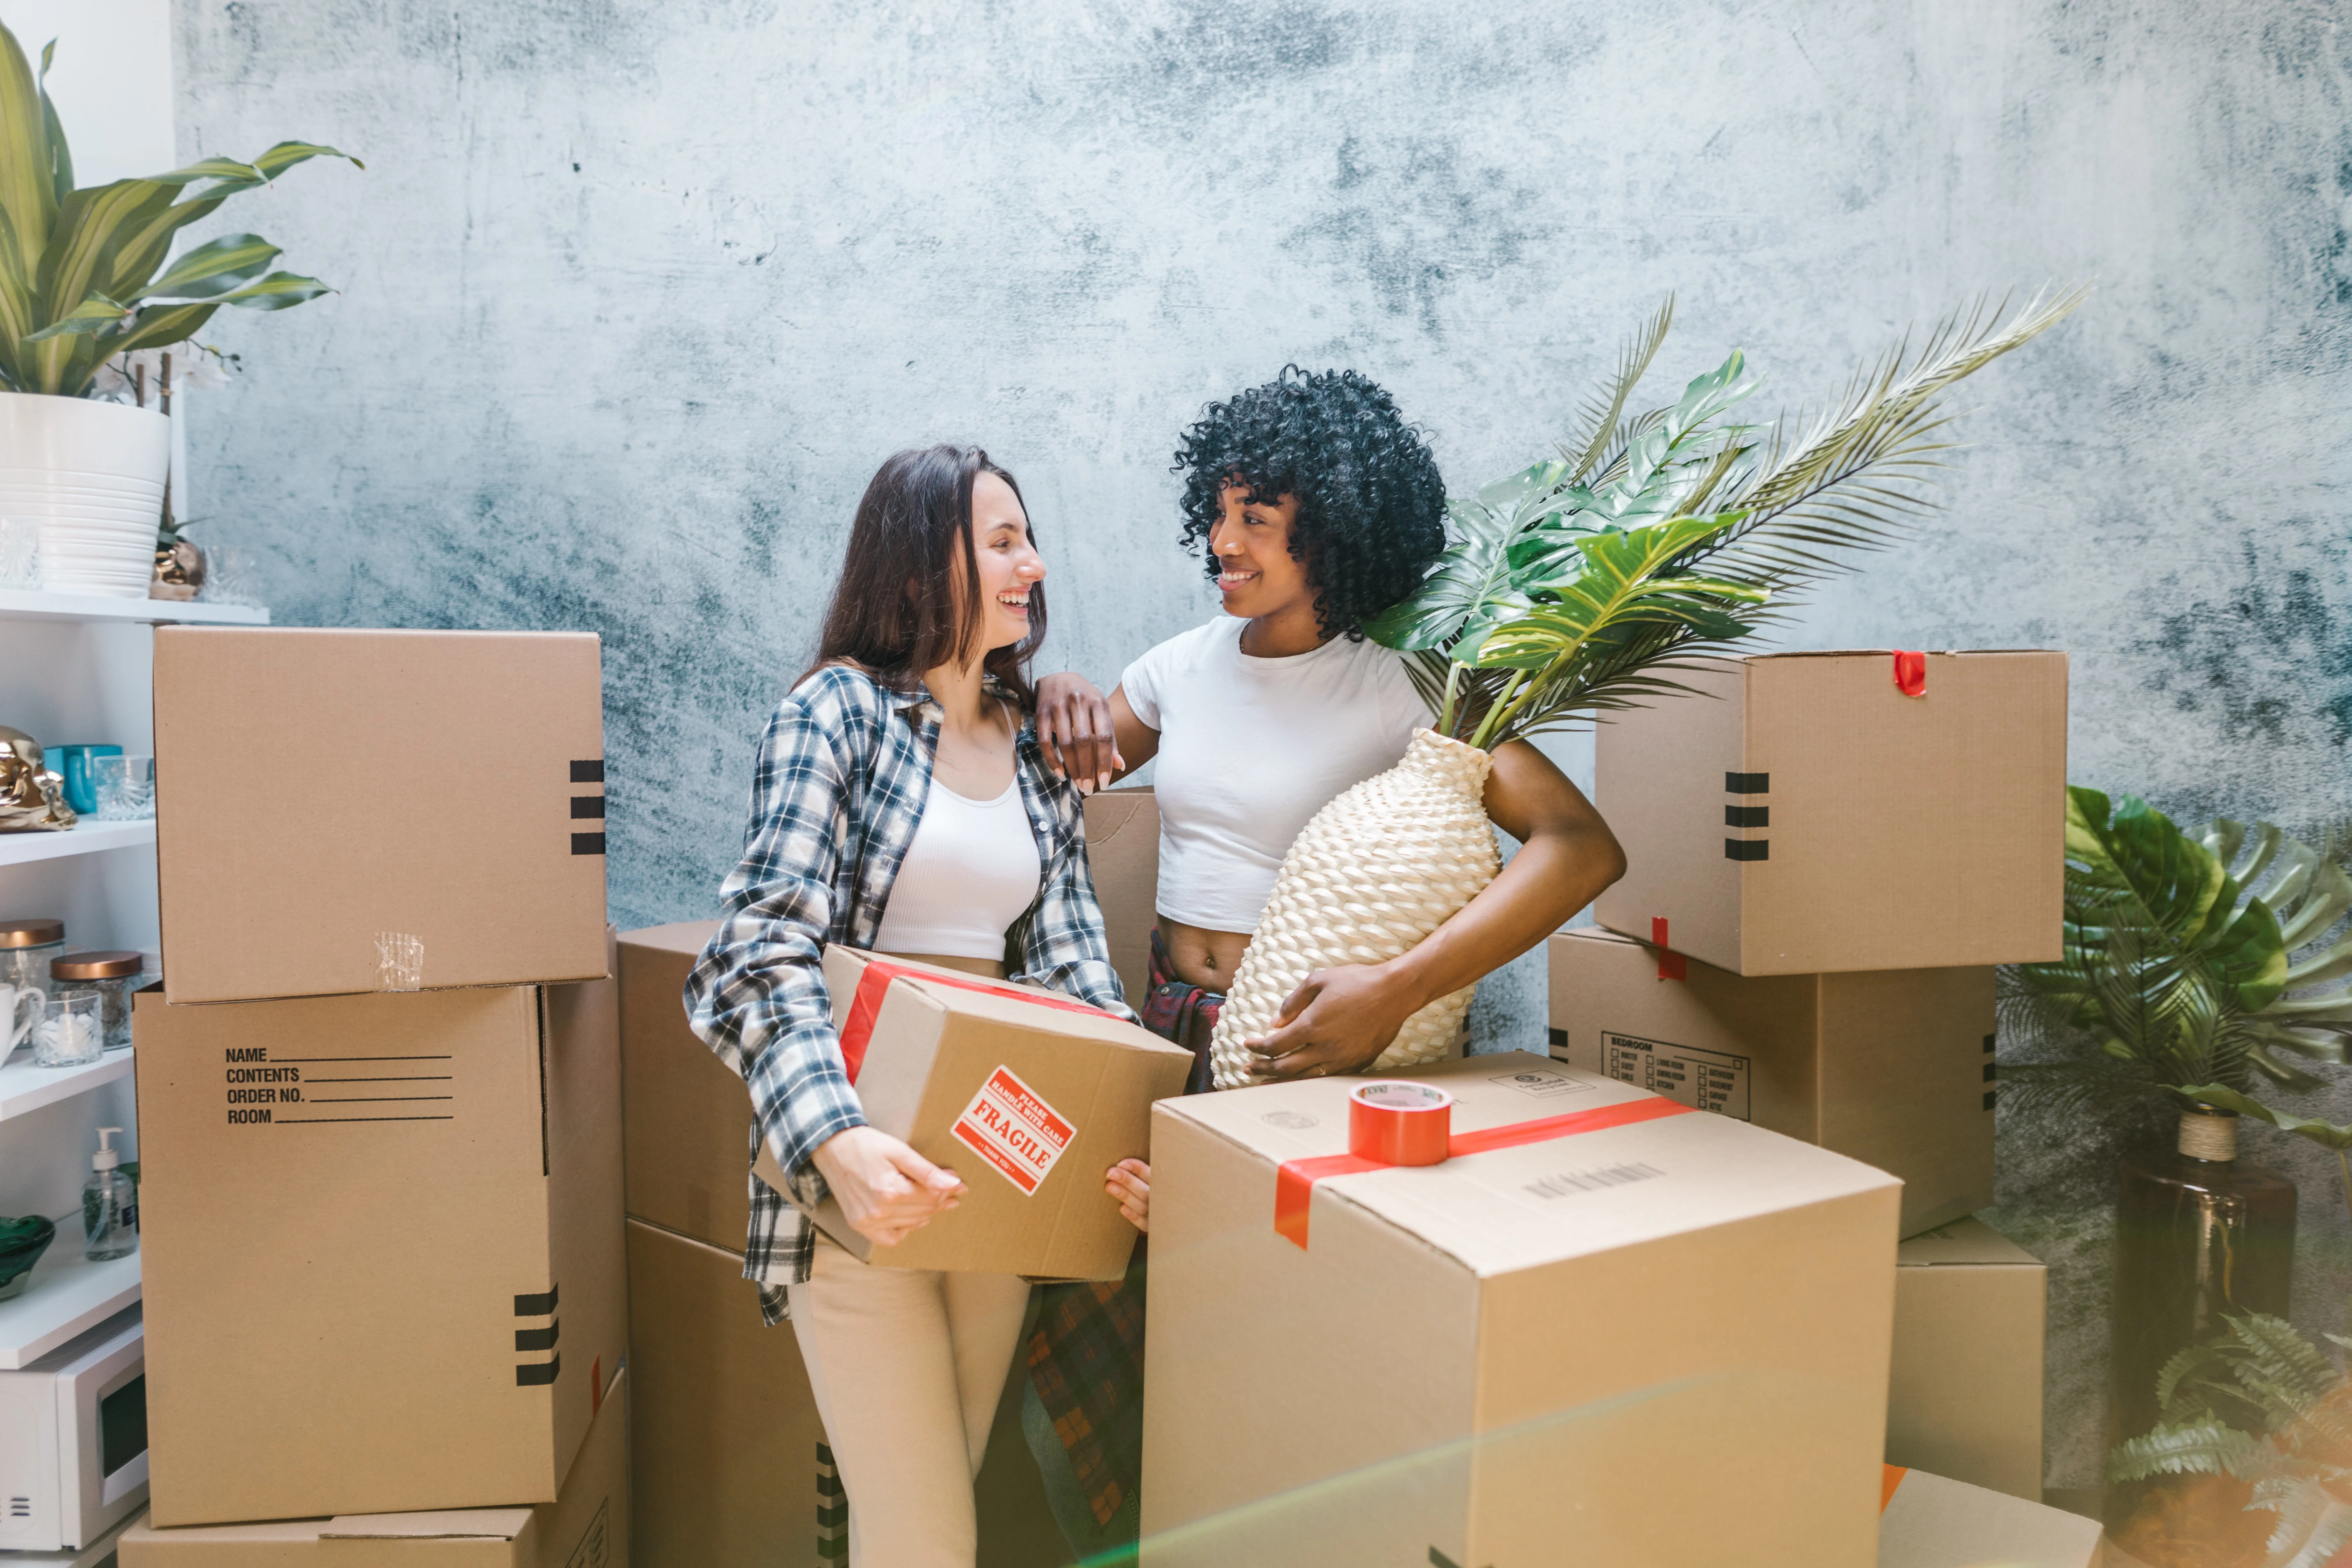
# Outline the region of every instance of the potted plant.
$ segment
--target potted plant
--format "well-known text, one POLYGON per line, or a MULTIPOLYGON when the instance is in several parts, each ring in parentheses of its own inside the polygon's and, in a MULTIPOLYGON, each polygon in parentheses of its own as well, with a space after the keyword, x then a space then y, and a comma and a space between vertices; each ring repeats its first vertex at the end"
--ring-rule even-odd
MULTIPOLYGON (((2305 1063, 2343 1061, 2352 1026, 2352 932, 2339 929, 2352 906, 2352 879, 2326 858, 2269 825, 2221 820, 2191 834, 2137 797, 2069 789, 2062 958, 2004 973, 2004 1025, 2074 1047, 2053 1060, 2000 1064, 2001 1092, 2019 1110, 2073 1112, 2088 1104, 2157 1101, 2178 1113, 2174 1146, 2126 1153, 2119 1167, 2108 1434, 2111 1445, 2148 1430, 2162 1414, 2162 1370, 2234 1314, 2284 1315, 2288 1310, 2295 1218, 2293 1184, 2237 1156, 2237 1121, 2247 1113, 2310 1133, 2343 1131, 2272 1110, 2266 1097, 2322 1087, 2305 1063)), ((2176 1483, 2138 1474, 2115 1477, 2106 1507, 2110 1525, 2182 1505, 2176 1483)))
POLYGON ((331 147, 286 141, 249 163, 214 157, 163 174, 76 189, 67 139, 44 86, 55 44, 50 44, 37 77, 13 34, 0 26, 0 389, 17 395, 0 396, 0 516, 38 520, 44 586, 126 597, 146 597, 169 468, 170 426, 163 414, 89 397, 100 363, 123 353, 184 342, 223 305, 262 310, 288 309, 330 290, 315 279, 268 269, 279 248, 255 234, 225 235, 169 260, 174 237, 239 193, 262 187, 289 168, 317 156, 345 157, 331 147))
MULTIPOLYGON (((2278 1316, 2246 1312, 2226 1316, 2217 1333, 2178 1354, 2160 1370, 2151 1389, 2161 1414, 2156 1425, 2113 1447, 2107 1473, 2117 1483, 2166 1483, 2143 1491, 2141 1506, 2116 1526, 2113 1544, 2147 1568, 2329 1568, 2352 1541, 2352 1385, 2332 1359, 2278 1316)), ((2330 1335, 2336 1347, 2352 1349, 2352 1342, 2330 1335)))
MULTIPOLYGON (((1480 801, 1495 746, 1679 689, 1671 672, 1693 656, 1733 652, 1783 615, 1804 587, 1844 569, 1850 552, 1892 543, 1930 502, 1922 483, 1946 447, 1940 393, 2055 324, 2081 301, 2080 291, 1946 320, 1915 353, 1898 347, 1811 426, 1738 425, 1727 416, 1757 387, 1739 352, 1688 384, 1675 404, 1629 416, 1626 408, 1671 324, 1671 299, 1626 347, 1617 372, 1587 405, 1583 434, 1549 459, 1449 503, 1452 542, 1418 592, 1364 628, 1378 642, 1414 656, 1415 678, 1438 717, 1396 767, 1342 794, 1307 824, 1290 849, 1212 1038, 1213 1072, 1221 1089, 1250 1082, 1252 1059, 1240 1042, 1270 1030, 1283 1002, 1315 968, 1392 958, 1418 942, 1477 893, 1499 868, 1496 843, 1480 801)), ((1373 1066, 1380 1070, 1436 1059, 1449 1047, 1472 996, 1468 987, 1415 1013, 1373 1066)))

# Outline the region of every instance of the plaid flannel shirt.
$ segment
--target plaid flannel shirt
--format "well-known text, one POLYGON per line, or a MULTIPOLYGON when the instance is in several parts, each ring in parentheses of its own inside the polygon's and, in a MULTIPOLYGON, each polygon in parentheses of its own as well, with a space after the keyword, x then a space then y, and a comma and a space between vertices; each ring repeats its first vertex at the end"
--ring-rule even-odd
MULTIPOLYGON (((747 1084, 756 1117, 747 1163, 765 1139, 803 1205, 813 1207, 827 1191, 810 1157, 828 1138, 866 1121, 845 1070, 820 962, 828 942, 869 949, 928 797, 942 711, 919 683, 896 689, 864 672, 837 665, 817 671, 786 696, 771 720, 759 751, 744 858, 722 886, 724 921, 689 973, 684 994, 691 1027, 747 1084)), ((1006 935, 1013 977, 1052 988, 1131 1019, 1108 953, 1085 851, 1082 798, 1046 769, 1033 721, 1024 720, 1015 743, 1015 773, 1041 855, 1040 893, 1006 935)), ((809 1279, 814 1236, 803 1212, 756 1176, 748 1176, 751 1201, 744 1276, 758 1282, 770 1322, 786 1316, 783 1285, 809 1279)))

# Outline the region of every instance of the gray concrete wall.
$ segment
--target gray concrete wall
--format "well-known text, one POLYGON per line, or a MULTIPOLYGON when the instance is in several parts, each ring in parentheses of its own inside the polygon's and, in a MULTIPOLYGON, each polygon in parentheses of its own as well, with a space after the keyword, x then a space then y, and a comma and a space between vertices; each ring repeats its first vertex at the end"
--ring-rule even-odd
MULTIPOLYGON (((1203 401, 1299 363, 1359 367, 1391 385, 1463 489, 1541 453, 1629 324, 1672 288, 1683 301, 1662 389, 1744 345, 1784 400, 1817 399, 1904 330, 1985 289, 2093 277, 2096 300, 2061 333, 1979 381, 1948 518, 1820 605, 1799 646, 2061 646, 2074 652, 2072 776, 2196 815, 2221 809, 2306 826, 2336 812, 2352 775, 2345 528, 2352 468, 2352 134, 2347 134, 2347 31, 2319 2, 1725 0, 1714 5, 1140 0, 978 4, 177 0, 182 152, 250 154, 285 135, 332 140, 370 168, 306 167, 230 214, 343 292, 284 316, 222 321, 211 335, 244 354, 243 384, 194 410, 196 490, 216 540, 256 551, 284 623, 592 628, 605 637, 616 918, 631 924, 701 914, 739 842, 752 736, 803 658, 856 490, 888 449, 935 437, 982 440, 1023 478, 1053 572, 1049 660, 1108 680, 1130 655, 1213 609, 1176 539, 1169 450, 1203 401)), ((2109 1133, 2005 1124, 2003 1218, 2054 1260, 2052 1480, 2095 1478, 2109 1133)), ((2347 1230, 2334 1164, 2292 1157, 2306 1194, 2301 1310, 2310 1328, 2343 1329, 2347 1230)), ((1540 963, 1489 984, 1479 1035, 1490 1046, 1540 1040, 1540 963)))

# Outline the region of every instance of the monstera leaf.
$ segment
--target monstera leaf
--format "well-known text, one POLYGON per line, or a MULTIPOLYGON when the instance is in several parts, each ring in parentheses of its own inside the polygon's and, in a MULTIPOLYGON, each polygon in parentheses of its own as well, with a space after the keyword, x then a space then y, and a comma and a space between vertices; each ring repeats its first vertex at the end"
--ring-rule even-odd
MULTIPOLYGON (((2185 1099, 2190 1085, 2245 1089, 2250 1069, 2281 1085, 2310 1089, 2319 1081, 2278 1057, 2251 1019, 2279 998, 2288 975, 2285 948, 2277 921, 2264 901, 2246 895, 2214 852, 2135 795, 2113 803, 2100 792, 2077 787, 2068 790, 2063 957, 2055 963, 2018 966, 2019 982, 2049 1003, 2067 1025, 2088 1032, 2106 1057, 2135 1070, 2145 1082, 2185 1099)), ((2069 1075, 2020 1068, 2002 1071, 2013 1087, 2069 1075)))

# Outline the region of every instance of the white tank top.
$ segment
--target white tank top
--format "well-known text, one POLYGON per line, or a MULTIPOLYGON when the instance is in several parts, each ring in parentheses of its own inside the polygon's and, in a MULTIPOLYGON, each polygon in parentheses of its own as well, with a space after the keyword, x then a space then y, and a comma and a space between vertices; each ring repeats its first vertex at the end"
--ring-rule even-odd
POLYGON ((974 802, 931 779, 920 820, 888 895, 874 945, 881 952, 1003 960, 1007 932, 1036 897, 1041 882, 1041 858, 1016 776, 994 801, 974 802))

